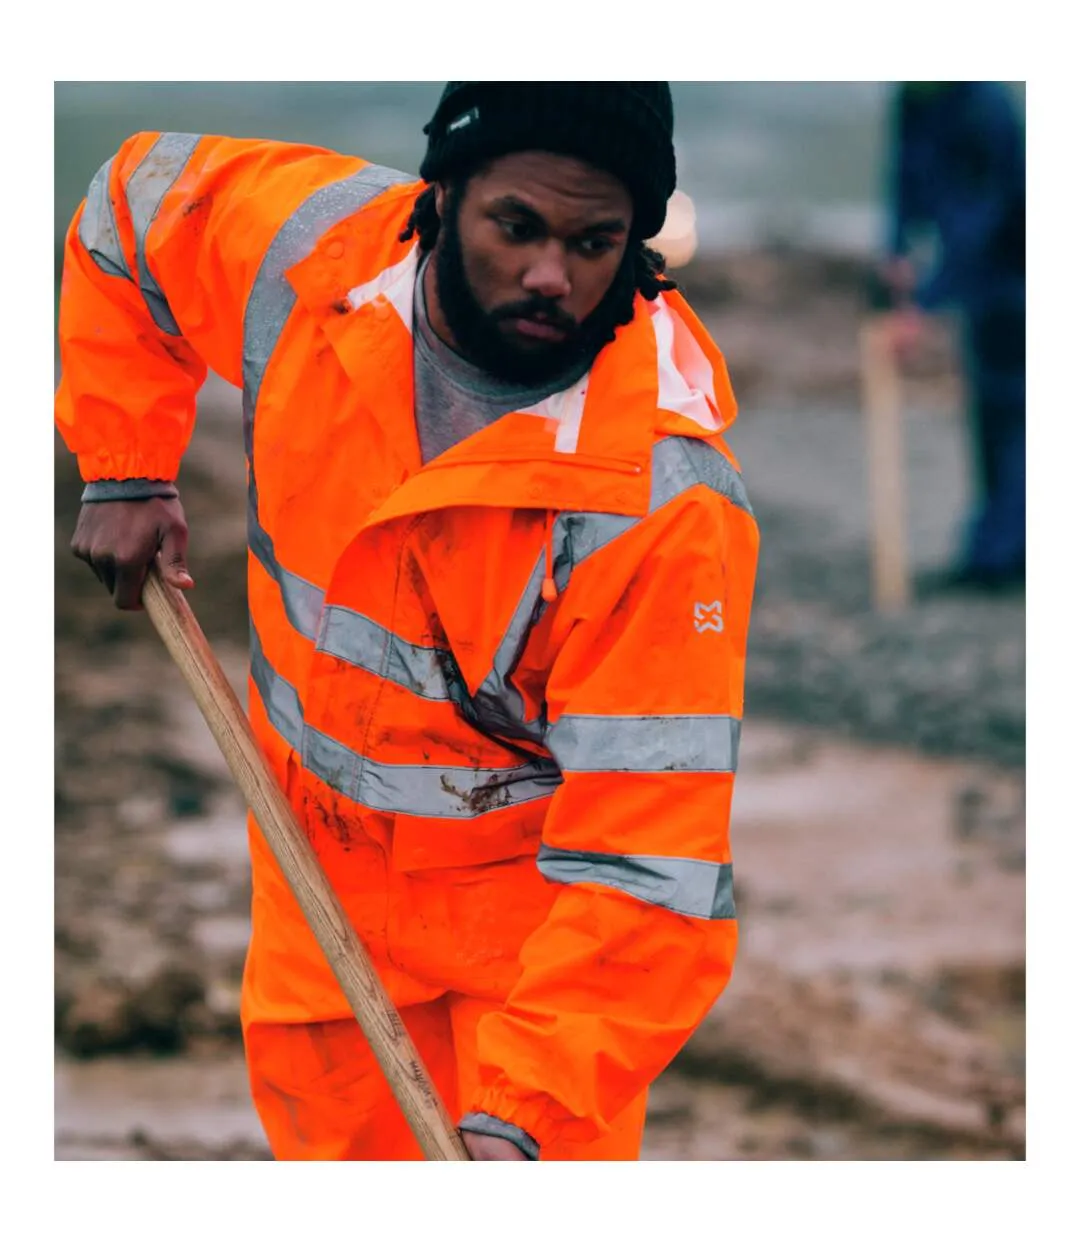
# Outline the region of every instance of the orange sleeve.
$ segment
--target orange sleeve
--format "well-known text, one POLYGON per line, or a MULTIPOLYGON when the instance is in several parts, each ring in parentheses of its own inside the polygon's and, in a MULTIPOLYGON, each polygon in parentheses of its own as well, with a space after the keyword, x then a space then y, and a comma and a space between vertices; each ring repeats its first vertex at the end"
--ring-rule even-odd
POLYGON ((702 486, 694 486, 625 532, 577 567, 559 604, 558 647, 548 684, 548 744, 564 775, 545 822, 537 865, 559 892, 547 919, 523 945, 520 977, 503 1008, 484 1017, 478 1028, 481 1086, 465 1111, 494 1117, 522 1129, 543 1147, 556 1136, 569 1141, 591 1141, 657 1077, 698 1025, 729 980, 737 943, 729 837, 729 818, 742 710, 746 645, 759 535, 750 512, 702 486))
POLYGON ((174 480, 194 427, 196 394, 210 367, 236 386, 241 386, 244 309, 263 257, 283 222, 316 188, 365 166, 364 161, 297 144, 173 133, 140 133, 128 139, 97 173, 67 232, 59 312, 59 338, 62 375, 54 413, 61 436, 77 456, 83 480, 148 478, 174 480))

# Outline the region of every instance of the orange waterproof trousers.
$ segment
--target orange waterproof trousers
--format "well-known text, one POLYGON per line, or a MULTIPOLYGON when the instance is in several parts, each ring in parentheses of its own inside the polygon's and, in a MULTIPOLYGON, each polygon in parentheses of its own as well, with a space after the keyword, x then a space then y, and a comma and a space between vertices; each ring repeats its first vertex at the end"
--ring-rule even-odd
MULTIPOLYGON (((422 1160, 422 1153, 355 1019, 344 1020, 309 1024, 252 1023, 246 1030, 247 1057, 253 1098, 276 1160, 422 1160)), ((478 1090, 477 1025, 484 1015, 500 1007, 496 1002, 449 994, 427 1003, 402 1008, 401 1017, 448 1111, 454 1117, 478 1090)), ((588 1143, 553 1140, 542 1148, 541 1160, 638 1160, 645 1119, 647 1090, 616 1117, 608 1132, 588 1143)))

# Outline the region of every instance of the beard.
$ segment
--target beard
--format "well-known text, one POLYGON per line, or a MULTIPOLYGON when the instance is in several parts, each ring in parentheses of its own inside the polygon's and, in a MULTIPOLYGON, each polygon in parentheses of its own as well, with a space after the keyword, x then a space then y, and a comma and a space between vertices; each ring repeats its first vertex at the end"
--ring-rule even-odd
POLYGON ((459 227, 457 193, 451 192, 447 197, 433 260, 440 306, 460 352, 471 363, 496 378, 513 384, 538 385, 575 371, 583 374, 603 347, 615 339, 616 328, 632 321, 635 291, 635 243, 628 246, 612 284, 597 307, 580 323, 561 310, 555 300, 535 296, 486 311, 479 302, 467 277, 459 227), (512 319, 541 316, 567 334, 562 340, 551 342, 516 343, 501 326, 512 319))

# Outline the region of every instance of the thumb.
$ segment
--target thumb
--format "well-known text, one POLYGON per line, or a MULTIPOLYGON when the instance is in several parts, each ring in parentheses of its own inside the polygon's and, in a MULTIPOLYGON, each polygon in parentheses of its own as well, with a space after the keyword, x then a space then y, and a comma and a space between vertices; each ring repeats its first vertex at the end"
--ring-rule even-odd
POLYGON ((159 553, 161 570, 164 580, 171 585, 180 589, 189 589, 195 585, 186 565, 187 537, 187 530, 185 526, 173 526, 164 535, 159 553))

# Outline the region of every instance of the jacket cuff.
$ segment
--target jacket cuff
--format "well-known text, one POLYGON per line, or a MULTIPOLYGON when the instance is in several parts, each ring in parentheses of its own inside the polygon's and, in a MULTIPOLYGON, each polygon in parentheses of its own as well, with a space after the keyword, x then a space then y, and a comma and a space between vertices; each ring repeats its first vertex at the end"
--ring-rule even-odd
POLYGON ((481 1114, 501 1120, 530 1136, 542 1152, 560 1137, 583 1141, 593 1138, 604 1128, 602 1124, 597 1128, 592 1121, 568 1114, 553 1098, 534 1090, 519 1092, 500 1072, 496 1081, 480 1087, 464 1102, 470 1116, 481 1114))
POLYGON ((495 1116, 481 1112, 470 1112, 461 1119, 458 1129, 462 1131, 503 1139, 513 1143, 529 1160, 539 1160, 540 1147, 534 1138, 524 1130, 495 1116))
POLYGON ((176 499, 179 493, 174 483, 162 480, 140 478, 117 480, 108 479, 87 483, 81 497, 82 503, 99 503, 115 501, 131 501, 157 498, 176 499))

